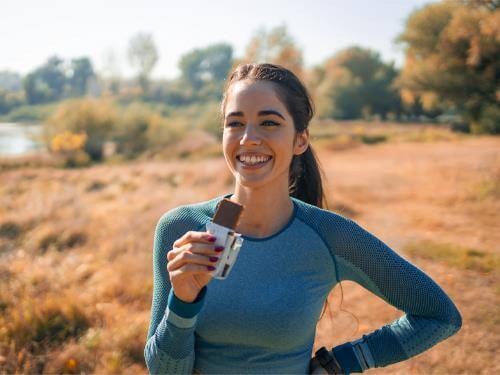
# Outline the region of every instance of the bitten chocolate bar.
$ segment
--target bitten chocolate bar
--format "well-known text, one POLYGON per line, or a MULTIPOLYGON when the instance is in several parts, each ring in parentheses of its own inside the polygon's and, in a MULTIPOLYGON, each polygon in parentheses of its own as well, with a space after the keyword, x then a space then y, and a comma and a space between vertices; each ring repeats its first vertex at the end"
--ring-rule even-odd
POLYGON ((216 237, 215 246, 223 246, 224 250, 220 256, 216 264, 216 269, 212 272, 212 276, 216 279, 225 279, 229 274, 236 260, 243 242, 243 239, 240 234, 234 232, 242 212, 243 206, 228 199, 223 199, 219 204, 211 222, 206 224, 207 231, 216 237))
POLYGON ((243 206, 241 204, 237 203, 225 198, 220 202, 213 218, 212 222, 227 228, 234 230, 237 224, 243 210, 243 206))

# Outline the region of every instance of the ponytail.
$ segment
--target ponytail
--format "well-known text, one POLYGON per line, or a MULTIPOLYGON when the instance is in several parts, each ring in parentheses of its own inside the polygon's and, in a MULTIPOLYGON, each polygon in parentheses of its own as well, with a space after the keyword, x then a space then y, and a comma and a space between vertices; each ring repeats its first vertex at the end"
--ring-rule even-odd
POLYGON ((293 157, 289 172, 289 192, 291 196, 312 205, 323 208, 325 202, 322 181, 321 171, 315 153, 310 144, 306 151, 300 155, 296 155, 293 157))

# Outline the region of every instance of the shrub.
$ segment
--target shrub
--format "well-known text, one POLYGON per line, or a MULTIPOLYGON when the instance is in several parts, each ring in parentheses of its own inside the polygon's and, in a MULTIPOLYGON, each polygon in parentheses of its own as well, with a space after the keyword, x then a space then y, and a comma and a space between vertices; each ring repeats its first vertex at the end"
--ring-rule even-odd
POLYGON ((388 137, 386 135, 380 134, 374 134, 372 135, 366 134, 360 136, 361 141, 366 144, 375 144, 387 141, 388 137))
POLYGON ((500 108, 495 105, 487 105, 482 108, 480 116, 477 121, 472 121, 470 125, 472 133, 479 134, 500 134, 500 108))
POLYGON ((452 131, 464 133, 470 133, 471 131, 470 126, 467 122, 459 121, 456 120, 452 122, 450 127, 452 131))
POLYGON ((219 111, 219 107, 218 103, 211 103, 205 107, 205 108, 196 122, 196 127, 205 131, 210 134, 215 135, 218 139, 222 139, 223 125, 222 119, 219 111))
POLYGON ((118 123, 116 125, 113 134, 113 138, 117 145, 117 152, 131 158, 136 156, 144 151, 148 148, 148 143, 147 134, 153 114, 151 110, 145 105, 137 103, 134 103, 126 108, 118 123))
POLYGON ((103 144, 110 139, 113 128, 117 121, 118 117, 116 107, 108 100, 84 99, 76 99, 62 103, 51 117, 44 123, 44 136, 46 142, 49 147, 54 137, 65 132, 65 131, 73 134, 80 134, 85 133, 87 138, 83 150, 89 155, 92 160, 101 160, 103 151, 103 144))
POLYGON ((63 166, 72 167, 88 165, 90 161, 88 154, 84 150, 87 139, 86 133, 77 134, 65 131, 63 133, 55 135, 51 140, 50 145, 50 150, 61 158, 63 166))
POLYGON ((147 136, 149 147, 152 152, 156 153, 173 144, 182 138, 183 133, 185 133, 189 123, 189 119, 180 117, 166 119, 155 114, 151 119, 150 125, 148 129, 147 136))

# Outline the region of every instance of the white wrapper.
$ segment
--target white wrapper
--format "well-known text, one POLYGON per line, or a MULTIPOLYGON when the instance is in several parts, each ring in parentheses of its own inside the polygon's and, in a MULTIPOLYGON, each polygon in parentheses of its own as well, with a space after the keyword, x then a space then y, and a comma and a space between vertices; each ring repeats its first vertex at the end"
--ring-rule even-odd
POLYGON ((221 254, 215 266, 217 268, 212 273, 214 278, 223 280, 228 276, 238 256, 243 240, 240 234, 236 233, 231 229, 224 227, 212 222, 206 223, 206 228, 208 232, 216 237, 215 246, 223 246, 224 250, 221 254))

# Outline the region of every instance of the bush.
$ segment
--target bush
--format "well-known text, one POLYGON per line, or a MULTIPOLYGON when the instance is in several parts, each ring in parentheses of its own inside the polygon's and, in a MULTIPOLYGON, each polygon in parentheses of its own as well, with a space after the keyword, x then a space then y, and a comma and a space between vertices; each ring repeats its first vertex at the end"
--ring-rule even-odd
POLYGON ((162 117, 160 113, 141 103, 132 103, 124 112, 116 126, 113 138, 117 146, 117 152, 122 154, 128 158, 134 158, 138 156, 149 149, 152 151, 158 150, 171 144, 178 139, 180 132, 184 125, 172 120, 162 117))
POLYGON ((117 152, 131 158, 136 156, 146 150, 148 146, 147 133, 153 113, 147 106, 139 103, 134 103, 125 109, 125 110, 119 121, 115 126, 113 133, 113 139, 117 145, 117 152))
POLYGON ((69 132, 75 134, 85 133, 87 137, 83 151, 89 155, 92 160, 101 160, 103 153, 103 146, 106 141, 110 140, 113 128, 118 119, 117 110, 113 103, 108 100, 85 99, 81 100, 76 99, 65 102, 60 105, 55 112, 44 124, 44 137, 48 147, 54 137, 65 132, 69 132))
POLYGON ((468 133, 472 132, 471 131, 470 126, 467 122, 459 121, 453 121, 451 124, 451 130, 455 132, 468 133))
POLYGON ((51 140, 50 146, 50 150, 59 156, 61 159, 63 166, 68 167, 84 166, 89 164, 90 160, 88 155, 84 150, 87 139, 86 133, 76 134, 65 131, 63 133, 55 135, 51 140))
POLYGON ((471 122, 471 129, 473 133, 478 134, 500 134, 500 107, 493 105, 487 105, 482 108, 480 116, 478 121, 471 122))
POLYGON ((218 139, 222 139, 223 126, 223 122, 219 110, 219 103, 210 103, 202 112, 196 123, 196 127, 205 131, 210 134, 215 135, 218 139))

